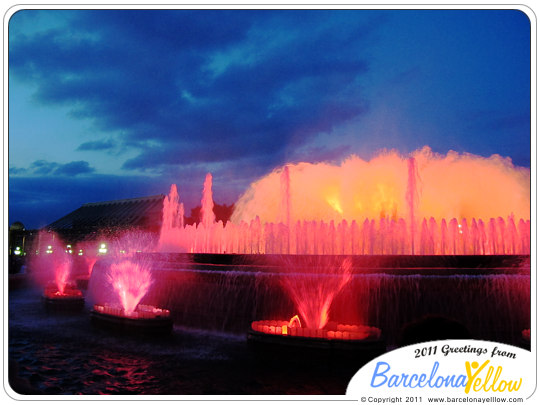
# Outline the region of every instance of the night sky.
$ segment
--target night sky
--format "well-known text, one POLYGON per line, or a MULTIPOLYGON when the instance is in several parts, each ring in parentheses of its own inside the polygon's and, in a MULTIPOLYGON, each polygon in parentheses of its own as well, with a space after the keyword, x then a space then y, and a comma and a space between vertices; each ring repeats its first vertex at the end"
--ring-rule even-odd
POLYGON ((73 10, 21 10, 9 20, 9 224, 19 220, 29 229, 45 226, 85 203, 168 193, 170 185, 175 182, 188 211, 199 203, 206 172, 213 173, 215 202, 233 204, 253 180, 288 162, 339 162, 353 153, 367 160, 380 151, 394 149, 405 155, 426 145, 441 155, 451 150, 485 156, 496 154, 511 158, 516 166, 530 167, 530 24, 527 15, 517 10, 345 10, 341 11, 321 10, 73 10))

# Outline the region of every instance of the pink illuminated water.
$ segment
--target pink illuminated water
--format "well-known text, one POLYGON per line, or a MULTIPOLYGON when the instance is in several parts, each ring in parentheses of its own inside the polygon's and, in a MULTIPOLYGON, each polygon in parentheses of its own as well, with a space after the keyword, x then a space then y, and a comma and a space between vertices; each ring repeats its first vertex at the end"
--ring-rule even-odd
POLYGON ((71 268, 71 262, 67 260, 61 260, 56 263, 55 270, 55 281, 57 289, 60 294, 64 294, 64 291, 68 282, 69 277, 71 268))
POLYGON ((140 263, 127 259, 116 263, 112 263, 107 274, 107 279, 114 289, 125 313, 130 314, 134 312, 138 304, 148 291, 152 283, 152 279, 150 270, 140 263))
POLYGON ((56 233, 41 230, 33 243, 32 249, 33 251, 28 260, 29 272, 33 280, 42 287, 53 288, 52 285, 59 292, 63 294, 72 276, 73 258, 69 252, 66 244, 56 233))
POLYGON ((281 278, 281 283, 283 287, 294 302, 302 324, 311 329, 324 329, 329 320, 330 309, 334 299, 351 280, 352 274, 352 262, 350 258, 343 259, 332 257, 318 256, 320 257, 307 257, 304 261, 290 260, 286 257, 280 259, 281 265, 287 268, 287 274, 281 278), (310 270, 309 274, 300 273, 300 268, 308 266, 310 270))
POLYGON ((207 228, 211 227, 215 222, 215 216, 213 210, 214 206, 212 188, 212 174, 208 173, 205 179, 203 188, 203 192, 201 202, 201 222, 204 227, 207 228))
POLYGON ((159 245, 162 250, 167 251, 175 251, 175 232, 184 228, 184 205, 180 202, 180 198, 178 192, 177 187, 174 183, 170 189, 169 195, 164 198, 163 205, 163 213, 162 224, 160 232, 159 245))
POLYGON ((385 152, 368 161, 352 156, 339 165, 302 163, 288 164, 255 181, 236 203, 231 221, 224 224, 216 221, 209 213, 213 204, 210 174, 205 181, 202 202, 203 218, 201 226, 172 226, 170 218, 180 215, 172 187, 163 212, 164 224, 161 237, 160 251, 213 253, 326 254, 364 255, 381 254, 491 255, 506 254, 530 254, 530 170, 512 165, 511 161, 496 155, 486 158, 469 154, 450 153, 439 156, 426 147, 405 158, 394 152, 385 152))
POLYGON ((414 246, 415 240, 415 213, 418 202, 417 178, 418 176, 416 162, 415 158, 410 157, 407 162, 408 168, 408 179, 407 184, 406 199, 409 211, 408 217, 410 229, 411 253, 414 254, 415 252, 414 246))

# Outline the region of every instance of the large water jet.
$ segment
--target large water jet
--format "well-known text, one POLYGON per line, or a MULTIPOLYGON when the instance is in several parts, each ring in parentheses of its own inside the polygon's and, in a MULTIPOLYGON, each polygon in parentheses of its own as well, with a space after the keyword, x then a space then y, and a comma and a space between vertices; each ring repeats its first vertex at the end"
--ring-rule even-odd
POLYGON ((475 255, 530 254, 530 201, 529 197, 530 171, 515 166, 508 160, 496 155, 489 158, 451 152, 444 156, 435 154, 427 147, 405 158, 394 152, 384 153, 367 162, 353 155, 340 165, 302 163, 285 165, 253 183, 236 204, 232 219, 225 224, 216 223, 211 213, 211 177, 206 177, 203 194, 203 217, 200 225, 174 226, 169 224, 181 223, 179 201, 175 187, 171 192, 164 207, 160 251, 201 253, 280 254, 340 254, 349 255, 398 254, 475 255))
POLYGON ((308 256, 301 258, 287 255, 275 258, 273 263, 284 270, 280 278, 280 284, 293 302, 298 315, 294 315, 289 321, 277 320, 265 320, 252 322, 248 338, 262 344, 267 343, 325 348, 334 350, 339 349, 371 351, 372 358, 376 356, 384 345, 381 339, 381 329, 360 324, 345 324, 331 321, 331 310, 334 300, 351 281, 353 276, 352 257, 326 256, 308 256))
MULTIPOLYGON (((516 334, 514 328, 523 328, 529 302, 526 287, 530 269, 526 265, 530 252, 530 170, 512 165, 510 160, 496 155, 486 158, 464 153, 435 154, 427 147, 404 157, 393 151, 380 154, 368 161, 352 156, 339 165, 302 163, 284 165, 254 182, 237 202, 231 220, 225 223, 204 220, 204 224, 168 228, 167 247, 161 246, 161 251, 192 252, 209 264, 221 257, 238 257, 240 262, 257 261, 257 275, 233 271, 220 274, 212 273, 212 278, 232 289, 231 295, 236 299, 240 279, 257 285, 245 293, 253 299, 274 295, 274 299, 262 298, 262 305, 278 309, 250 319, 287 319, 298 313, 304 329, 325 330, 319 323, 328 308, 325 294, 318 294, 317 282, 323 280, 339 288, 340 280, 347 280, 346 266, 325 264, 320 272, 314 263, 303 264, 308 269, 300 271, 293 270, 305 257, 337 260, 352 256, 354 263, 367 263, 368 275, 355 272, 333 297, 335 313, 347 317, 339 323, 353 325, 375 325, 395 337, 401 325, 432 312, 459 319, 480 336, 514 342, 516 334), (455 286, 456 294, 467 295, 470 289, 481 290, 478 295, 486 298, 494 294, 503 294, 509 298, 501 306, 499 313, 510 311, 506 316, 519 307, 520 314, 511 330, 504 330, 493 321, 485 325, 485 333, 462 316, 463 308, 450 304, 451 298, 440 305, 435 301, 422 306, 418 301, 419 290, 428 297, 433 289, 444 295, 455 286), (298 302, 308 303, 319 315, 303 314, 298 302), (293 262, 290 266, 275 264, 275 257, 284 257, 293 262), (356 317, 343 310, 352 303, 358 313, 356 317), (512 291, 524 298, 524 303, 513 302, 512 291), (313 297, 294 299, 307 290, 313 297), (394 312, 381 310, 386 305, 396 305, 394 312), (288 271, 273 273, 279 267, 293 269, 288 271), (393 293, 403 297, 394 303, 393 293), (281 306, 272 301, 292 302, 281 306), (289 287, 282 282, 288 277, 289 287)), ((477 312, 482 306, 475 296, 466 297, 477 312)), ((195 279, 208 279, 210 274, 189 270, 195 279)), ((164 219, 179 209, 168 205, 170 211, 164 210, 164 219)), ((203 195, 208 196, 210 188, 206 180, 203 195)), ((249 264, 240 266, 251 272, 249 264)), ((171 193, 169 201, 177 200, 171 193)), ((223 270, 222 264, 214 270, 223 270)))

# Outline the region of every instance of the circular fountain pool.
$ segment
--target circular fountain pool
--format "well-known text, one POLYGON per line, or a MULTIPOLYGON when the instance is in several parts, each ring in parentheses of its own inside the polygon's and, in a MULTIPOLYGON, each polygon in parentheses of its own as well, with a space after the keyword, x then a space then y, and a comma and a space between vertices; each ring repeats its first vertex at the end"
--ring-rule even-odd
POLYGON ((381 335, 381 330, 375 327, 360 325, 348 325, 329 322, 323 329, 303 327, 298 323, 295 324, 286 320, 262 320, 253 322, 248 333, 248 340, 252 345, 266 349, 270 348, 291 349, 296 352, 301 351, 315 351, 319 354, 323 352, 333 355, 343 355, 355 357, 373 357, 385 351, 386 347, 381 335))
POLYGON ((170 333, 172 329, 173 321, 169 310, 160 308, 150 305, 139 305, 133 312, 126 312, 121 308, 114 306, 95 304, 91 313, 91 319, 93 324, 100 327, 116 331, 129 333, 142 334, 165 334, 170 333))
POLYGON ((66 285, 62 292, 58 288, 51 286, 45 288, 42 298, 46 308, 49 310, 62 311, 78 311, 84 309, 84 298, 82 292, 74 286, 66 285))

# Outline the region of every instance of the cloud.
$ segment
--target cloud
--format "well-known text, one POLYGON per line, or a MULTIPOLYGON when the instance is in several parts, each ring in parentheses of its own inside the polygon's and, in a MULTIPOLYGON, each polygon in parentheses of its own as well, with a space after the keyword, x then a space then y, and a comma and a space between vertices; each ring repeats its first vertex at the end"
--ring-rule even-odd
POLYGON ((14 176, 14 177, 27 175, 30 176, 36 176, 40 177, 47 176, 75 176, 92 173, 96 170, 85 161, 73 161, 68 163, 62 164, 56 162, 52 162, 44 160, 37 160, 30 164, 29 168, 10 167, 9 172, 10 176, 14 176))
POLYGON ((28 174, 28 169, 24 168, 14 167, 9 167, 9 176, 13 176, 22 175, 28 174))
POLYGON ((46 225, 80 207, 84 203, 145 196, 160 194, 168 192, 168 185, 153 178, 145 176, 136 176, 128 177, 94 174, 83 176, 27 176, 11 177, 8 184, 9 198, 9 222, 21 220, 28 229, 35 229, 46 225))
POLYGON ((52 174, 60 165, 57 163, 53 162, 49 162, 45 160, 37 160, 32 163, 29 168, 34 174, 39 175, 45 175, 52 174))
MULTIPOLYGON (((68 106, 75 117, 92 119, 102 132, 122 131, 121 143, 139 151, 139 155, 125 162, 124 168, 132 170, 162 169, 167 166, 187 163, 229 161, 242 157, 281 157, 286 148, 305 144, 320 132, 326 132, 366 112, 366 101, 362 96, 361 79, 370 69, 363 55, 372 27, 371 19, 357 18, 348 13, 257 11, 166 11, 88 10, 69 14, 64 26, 25 36, 16 36, 10 40, 10 71, 16 77, 32 80, 37 88, 36 97, 41 103, 68 106)), ((80 144, 78 151, 105 150, 112 146, 110 141, 101 140, 80 144)))
POLYGON ((54 175, 75 176, 82 174, 87 174, 96 170, 91 167, 88 162, 84 161, 74 161, 69 163, 61 165, 54 171, 54 175))
POLYGON ((114 143, 113 141, 109 139, 110 140, 105 140, 91 141, 83 143, 75 150, 79 151, 99 151, 112 149, 114 147, 114 143))
MULTIPOLYGON (((93 172, 78 176, 72 175, 29 175, 11 176, 8 183, 9 201, 9 223, 16 221, 22 221, 28 230, 42 227, 51 223, 86 203, 164 194, 168 193, 172 182, 178 185, 181 200, 188 210, 200 204, 204 180, 208 168, 201 165, 193 165, 167 176, 133 175, 106 175, 93 172)), ((245 189, 250 182, 249 178, 230 178, 225 169, 225 175, 214 176, 214 198, 216 202, 230 204, 234 202, 245 189)), ((71 167, 75 165, 66 164, 58 167, 71 167)), ((247 167, 242 173, 248 173, 247 167)))

